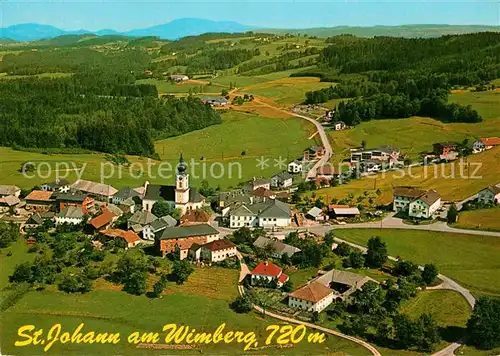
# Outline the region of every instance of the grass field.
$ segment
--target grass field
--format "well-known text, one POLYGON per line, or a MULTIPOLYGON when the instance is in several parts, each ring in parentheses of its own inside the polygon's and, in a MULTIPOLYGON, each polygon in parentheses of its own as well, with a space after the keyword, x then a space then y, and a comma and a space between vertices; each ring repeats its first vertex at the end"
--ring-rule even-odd
POLYGON ((336 236, 358 244, 366 245, 367 241, 374 236, 380 236, 387 245, 388 253, 393 256, 399 256, 420 264, 433 263, 437 265, 440 272, 456 281, 476 295, 487 295, 500 296, 500 243, 500 239, 495 237, 411 230, 371 229, 340 229, 335 231, 336 236))
MULTIPOLYGON (((206 160, 205 165, 195 166, 190 178, 194 187, 205 177, 214 186, 219 185, 224 189, 256 176, 269 176, 283 169, 274 166, 280 156, 286 160, 295 158, 307 147, 317 142, 308 139, 314 130, 313 126, 298 118, 278 119, 266 118, 240 112, 231 111, 223 115, 223 123, 180 136, 158 141, 155 146, 163 161, 169 163, 174 169, 181 151, 188 162, 192 159, 199 162, 202 155, 206 160), (268 158, 267 167, 263 170, 257 167, 257 159, 262 156, 268 158), (240 155, 245 150, 245 156, 240 155), (223 172, 222 178, 217 178, 223 172)), ((52 170, 61 162, 74 163, 78 169, 84 166, 83 178, 100 182, 101 170, 105 175, 104 182, 120 188, 126 186, 141 186, 146 181, 167 184, 172 184, 174 177, 168 175, 174 171, 167 171, 165 180, 158 176, 159 162, 153 160, 150 169, 152 175, 148 175, 147 158, 129 157, 130 162, 135 164, 130 167, 122 167, 121 178, 118 166, 113 166, 107 162, 102 154, 90 154, 54 155, 16 151, 9 148, 0 148, 0 183, 5 184, 14 184, 24 188, 30 188, 55 178, 55 171, 49 176, 49 169, 41 162, 47 162, 52 170), (42 174, 32 179, 25 177, 18 171, 23 163, 29 161, 34 162, 42 174), (133 167, 139 164, 143 166, 142 177, 139 167, 133 167)), ((67 174, 68 180, 76 180, 78 172, 72 167, 60 171, 60 175, 67 174)))
POLYGON ((414 160, 419 159, 419 153, 432 151, 432 144, 436 142, 447 141, 461 142, 465 139, 469 139, 470 144, 480 137, 500 136, 500 119, 485 119, 482 123, 472 124, 459 123, 447 124, 430 118, 415 117, 408 119, 398 119, 374 120, 362 123, 351 130, 339 131, 328 131, 330 141, 335 153, 333 160, 338 162, 345 158, 349 157, 349 149, 360 146, 362 141, 365 141, 368 147, 379 147, 383 145, 390 145, 399 149, 402 153, 407 154, 414 160))
POLYGON ((500 231, 500 208, 492 208, 488 209, 483 209, 467 211, 460 213, 458 221, 455 226, 460 228, 485 230, 500 231))
POLYGON ((457 201, 472 196, 488 185, 500 183, 500 147, 468 157, 467 163, 459 161, 448 164, 420 167, 415 167, 402 171, 382 173, 352 181, 348 184, 335 187, 326 188, 314 191, 315 196, 323 196, 328 203, 332 198, 342 199, 351 194, 358 196, 363 195, 364 191, 373 192, 380 188, 381 193, 376 202, 386 204, 392 202, 392 188, 396 186, 413 186, 425 189, 436 189, 441 195, 444 201, 457 201))
POLYGON ((68 77, 72 75, 72 73, 45 73, 34 75, 7 75, 7 73, 0 73, 0 80, 18 79, 23 78, 34 78, 32 77, 41 78, 55 78, 68 77))
POLYGON ((190 81, 183 83, 174 83, 168 80, 147 79, 136 80, 136 84, 152 84, 156 86, 160 94, 173 93, 189 93, 190 90, 199 93, 205 93, 220 94, 221 88, 220 86, 216 86, 205 84, 198 83, 190 81))
POLYGON ((305 93, 309 91, 316 90, 330 86, 330 83, 319 82, 319 78, 311 77, 288 77, 252 85, 245 87, 243 91, 268 97, 274 100, 279 104, 290 105, 303 103, 305 97, 305 93))
POLYGON ((463 91, 455 91, 449 96, 448 101, 457 103, 465 105, 470 105, 476 110, 485 118, 500 118, 500 93, 499 89, 494 91, 477 92, 463 91))
MULTIPOLYGON (((169 283, 161 299, 150 299, 145 296, 133 296, 121 291, 101 288, 85 294, 68 294, 57 291, 52 286, 43 291, 31 291, 6 311, 0 314, 0 342, 2 346, 2 354, 40 355, 43 351, 41 345, 18 348, 13 345, 14 341, 20 339, 17 335, 18 327, 29 324, 44 329, 45 334, 54 324, 61 323, 63 331, 72 332, 80 323, 84 323, 83 333, 90 331, 120 333, 120 342, 116 345, 80 344, 65 344, 55 343, 47 354, 58 355, 87 355, 118 354, 125 355, 166 354, 191 355, 203 353, 229 355, 243 354, 243 345, 234 343, 230 344, 204 345, 190 351, 138 349, 127 341, 127 336, 133 332, 160 332, 160 340, 165 336, 161 332, 163 325, 171 323, 189 326, 199 331, 212 332, 222 323, 226 323, 226 330, 240 330, 246 332, 254 332, 261 347, 268 334, 265 329, 267 325, 278 323, 274 320, 253 313, 247 314, 236 314, 228 306, 237 294, 238 270, 215 268, 197 268, 184 285, 178 286, 173 283, 169 283)), ((367 351, 346 340, 329 335, 325 344, 316 345, 303 342, 291 348, 281 349, 276 347, 266 348, 264 352, 269 355, 302 355, 307 352, 318 354, 353 355, 366 355, 367 351)), ((13 271, 14 265, 30 256, 23 251, 23 242, 20 241, 11 247, 1 250, 0 261, 2 267, 1 284, 5 287, 6 277, 13 271), (10 249, 14 254, 9 257, 5 256, 10 249)), ((262 354, 263 351, 249 351, 244 354, 262 354)))

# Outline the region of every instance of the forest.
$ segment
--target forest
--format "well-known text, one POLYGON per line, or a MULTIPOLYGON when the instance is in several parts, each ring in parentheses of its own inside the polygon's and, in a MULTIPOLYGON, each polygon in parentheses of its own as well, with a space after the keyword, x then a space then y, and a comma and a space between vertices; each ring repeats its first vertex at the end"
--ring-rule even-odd
MULTIPOLYGON (((82 72, 79 76, 54 79, 21 79, 0 81, 0 145, 33 148, 80 148, 110 153, 122 153, 149 156, 155 155, 153 140, 178 135, 222 122, 220 115, 199 99, 192 97, 180 99, 169 97, 158 99, 155 86, 114 85, 108 89, 118 91, 113 95, 99 95, 87 90, 83 82, 78 79, 80 75, 91 82, 93 77, 84 76, 82 72), (141 94, 133 96, 129 94, 141 94)), ((94 82, 91 87, 97 88, 94 82)))
POLYGON ((359 38, 347 35, 334 37, 327 40, 329 44, 319 55, 317 73, 302 73, 302 75, 314 75, 322 77, 322 80, 333 81, 339 83, 328 88, 306 93, 305 104, 321 103, 338 98, 356 98, 340 103, 336 111, 335 118, 344 121, 349 125, 357 125, 362 121, 387 118, 403 118, 415 115, 428 116, 448 122, 480 122, 482 117, 472 108, 460 105, 447 103, 448 92, 455 86, 468 86, 486 83, 500 76, 500 33, 478 33, 477 34, 457 35, 425 39, 420 38, 414 39, 389 37, 359 38))

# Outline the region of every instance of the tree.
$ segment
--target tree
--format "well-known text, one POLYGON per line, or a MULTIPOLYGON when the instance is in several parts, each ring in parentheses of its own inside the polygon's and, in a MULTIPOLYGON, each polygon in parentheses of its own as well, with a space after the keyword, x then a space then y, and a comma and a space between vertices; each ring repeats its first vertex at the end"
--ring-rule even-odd
POLYGON ((235 244, 243 244, 252 245, 253 243, 253 238, 251 230, 247 227, 242 227, 234 232, 233 235, 233 240, 235 244))
POLYGON ((364 263, 365 263, 365 259, 361 251, 357 250, 353 250, 349 255, 348 258, 343 261, 344 263, 343 262, 344 267, 360 268, 363 267, 364 263))
POLYGON ((31 283, 33 278, 33 275, 30 262, 25 262, 15 266, 13 274, 9 277, 9 281, 12 283, 19 283, 26 282, 31 283))
POLYGON ((183 284, 188 279, 190 275, 194 270, 194 269, 191 265, 187 260, 184 260, 180 261, 175 261, 173 266, 172 273, 176 278, 176 283, 179 284, 183 284))
POLYGON ((376 324, 376 334, 375 334, 377 341, 383 345, 389 344, 388 343, 388 341, 392 338, 393 332, 393 328, 391 324, 385 320, 384 320, 376 324))
POLYGON ((424 269, 421 274, 423 281, 428 285, 432 285, 436 280, 438 275, 438 271, 437 267, 433 264, 425 264, 424 269))
POLYGON ((135 271, 127 278, 124 284, 124 291, 131 294, 140 295, 144 294, 146 291, 147 273, 143 271, 135 271))
POLYGON ((393 269, 394 274, 398 276, 403 276, 407 277, 412 275, 418 273, 418 265, 415 264, 410 261, 404 260, 398 260, 395 265, 393 269))
POLYGON ((317 323, 322 321, 323 317, 324 316, 320 313, 316 311, 314 311, 311 316, 311 322, 313 323, 317 323))
POLYGON ((384 301, 384 293, 381 287, 375 282, 369 281, 363 285, 363 289, 355 291, 352 295, 352 305, 359 313, 364 314, 373 315, 381 313, 382 305, 384 301))
POLYGON ((163 199, 156 201, 151 210, 151 213, 158 217, 163 217, 172 214, 173 210, 172 206, 170 203, 163 199))
POLYGON ((253 309, 253 305, 249 298, 245 295, 240 295, 232 302, 230 306, 235 312, 240 313, 248 313, 253 309))
POLYGON ((293 284, 291 280, 289 279, 281 286, 282 291, 287 292, 291 292, 293 289, 293 284))
POLYGON ((457 208, 455 204, 452 204, 449 208, 447 214, 447 219, 448 223, 455 223, 457 220, 458 216, 458 212, 457 208))
POLYGON ((334 253, 340 256, 347 256, 350 254, 352 249, 351 246, 344 242, 342 242, 334 249, 334 253))
POLYGON ((221 96, 225 97, 228 96, 229 93, 228 92, 226 89, 222 89, 221 92, 221 96))
POLYGON ((19 228, 14 224, 9 224, 2 222, 0 222, 0 248, 4 248, 10 246, 10 244, 18 239, 20 235, 19 230, 19 228))
POLYGON ((92 281, 85 276, 78 274, 74 274, 68 273, 63 276, 61 281, 58 285, 59 290, 69 293, 85 293, 90 291, 92 286, 92 281))
POLYGON ((434 347, 440 340, 439 333, 439 328, 437 322, 433 318, 431 314, 422 314, 416 322, 415 328, 417 331, 415 334, 416 338, 415 343, 419 351, 428 352, 433 351, 434 347))
POLYGON ((369 239, 368 244, 368 248, 365 260, 367 267, 376 268, 380 268, 386 262, 388 257, 387 252, 386 244, 381 241, 380 237, 376 236, 369 239))
POLYGON ((287 253, 283 253, 281 257, 281 263, 286 266, 292 265, 291 264, 291 260, 288 254, 287 253))
POLYGON ((489 350, 500 346, 500 300, 491 297, 483 296, 477 299, 473 312, 467 323, 467 329, 470 342, 479 348, 489 350))

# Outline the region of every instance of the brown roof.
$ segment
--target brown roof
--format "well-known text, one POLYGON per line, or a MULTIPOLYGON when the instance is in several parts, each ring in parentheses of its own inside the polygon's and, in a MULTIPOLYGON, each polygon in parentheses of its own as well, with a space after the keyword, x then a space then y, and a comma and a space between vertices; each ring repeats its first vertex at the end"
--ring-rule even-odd
POLYGON ((113 220, 117 215, 116 215, 112 212, 106 208, 103 208, 101 214, 91 219, 89 222, 94 228, 98 229, 112 222, 113 220))
POLYGON ((27 200, 40 201, 46 201, 46 202, 50 201, 51 197, 52 197, 53 193, 52 191, 45 191, 37 190, 33 190, 27 195, 25 199, 27 200))
POLYGON ((119 229, 107 229, 101 233, 107 237, 114 238, 120 238, 124 239, 127 243, 133 243, 140 240, 139 236, 134 232, 129 230, 130 231, 126 231, 119 229))
POLYGON ((430 190, 418 198, 419 199, 429 205, 431 205, 441 198, 441 197, 437 191, 433 190, 430 190))
POLYGON ((309 301, 316 303, 320 301, 329 295, 333 293, 333 290, 319 282, 314 281, 298 289, 289 295, 298 299, 309 301))
POLYGON ((275 193, 263 187, 259 187, 252 192, 252 195, 262 197, 270 197, 275 195, 275 193))
POLYGON ((326 164, 324 165, 323 165, 317 169, 317 174, 320 175, 332 175, 337 174, 334 168, 331 164, 326 164))
POLYGON ((200 236, 198 237, 191 237, 178 239, 160 240, 160 250, 164 253, 170 253, 174 252, 177 245, 180 250, 190 249, 193 244, 204 245, 207 240, 206 236, 200 236))
POLYGON ((350 206, 348 205, 344 205, 330 204, 328 207, 329 210, 332 210, 336 208, 350 208, 350 206))
POLYGON ((496 137, 490 137, 486 138, 481 138, 480 141, 486 146, 493 146, 500 145, 500 138, 496 137))
POLYGON ((182 224, 189 223, 205 223, 209 221, 210 219, 210 214, 203 210, 191 210, 184 214, 181 218, 181 222, 182 224))
POLYGON ((423 190, 413 188, 409 187, 395 187, 393 190, 393 195, 396 196, 403 196, 413 198, 417 198, 427 193, 423 190))
POLYGON ((229 240, 225 239, 220 239, 222 240, 216 240, 206 244, 201 247, 211 250, 209 251, 217 251, 224 250, 232 248, 235 248, 236 246, 234 243, 229 240))
POLYGON ((0 197, 0 204, 4 204, 8 206, 13 206, 19 204, 20 202, 19 198, 13 195, 8 195, 10 196, 0 197))

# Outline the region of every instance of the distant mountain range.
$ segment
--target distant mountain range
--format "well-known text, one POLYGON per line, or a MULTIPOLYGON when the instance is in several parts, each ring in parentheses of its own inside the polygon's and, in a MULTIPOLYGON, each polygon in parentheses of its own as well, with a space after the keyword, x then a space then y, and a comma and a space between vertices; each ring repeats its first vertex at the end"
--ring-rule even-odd
POLYGON ((60 29, 53 26, 31 23, 14 25, 0 29, 0 44, 6 44, 8 40, 19 41, 34 41, 44 39, 49 39, 64 35, 71 35, 94 34, 99 36, 110 35, 118 35, 136 37, 154 36, 163 39, 173 40, 184 37, 206 33, 219 33, 223 32, 234 33, 251 31, 281 34, 288 33, 296 34, 298 33, 321 37, 325 37, 343 34, 351 34, 364 37, 379 36, 426 37, 434 37, 446 34, 455 34, 488 31, 500 31, 500 26, 464 25, 419 25, 385 26, 356 27, 344 26, 301 29, 264 29, 228 21, 216 21, 192 18, 184 18, 175 20, 165 24, 122 32, 111 29, 105 29, 97 31, 79 30, 69 31, 60 29))

